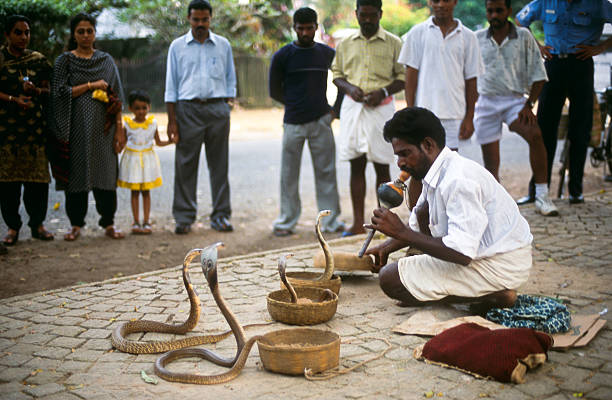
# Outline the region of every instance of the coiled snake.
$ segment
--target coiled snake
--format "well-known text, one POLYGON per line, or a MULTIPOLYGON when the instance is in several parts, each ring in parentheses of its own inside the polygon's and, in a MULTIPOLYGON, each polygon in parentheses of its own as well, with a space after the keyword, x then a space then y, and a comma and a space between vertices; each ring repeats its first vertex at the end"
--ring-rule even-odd
POLYGON ((201 254, 201 266, 215 301, 232 330, 236 338, 237 346, 236 354, 229 364, 216 362, 221 358, 208 350, 199 348, 188 348, 169 351, 158 358, 154 368, 157 375, 166 380, 175 382, 201 384, 217 384, 229 381, 238 376, 246 363, 250 350, 256 341, 263 336, 255 336, 246 341, 243 327, 239 324, 219 291, 217 275, 217 244, 204 249, 201 254), (189 357, 196 357, 206 359, 220 365, 231 367, 227 372, 217 375, 210 376, 197 374, 181 373, 175 373, 166 369, 167 365, 175 360, 189 357))

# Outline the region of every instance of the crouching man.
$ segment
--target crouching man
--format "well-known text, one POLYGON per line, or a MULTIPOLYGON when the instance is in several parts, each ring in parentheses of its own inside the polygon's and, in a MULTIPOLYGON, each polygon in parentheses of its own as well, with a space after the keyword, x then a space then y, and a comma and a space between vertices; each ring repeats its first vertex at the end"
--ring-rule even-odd
POLYGON ((404 224, 392 211, 382 208, 376 209, 367 228, 374 228, 392 238, 366 252, 375 256, 375 272, 379 272, 380 285, 385 294, 406 306, 414 306, 433 301, 443 300, 452 302, 467 301, 483 302, 486 307, 511 307, 516 299, 516 289, 527 280, 532 263, 531 248, 532 237, 527 221, 522 217, 514 200, 485 168, 445 147, 445 132, 438 118, 431 112, 423 108, 411 107, 397 112, 384 126, 384 138, 392 144, 399 168, 423 182, 423 190, 410 216, 408 224, 404 224), (396 263, 387 264, 388 254, 408 246, 421 250, 425 254, 402 258, 396 263))

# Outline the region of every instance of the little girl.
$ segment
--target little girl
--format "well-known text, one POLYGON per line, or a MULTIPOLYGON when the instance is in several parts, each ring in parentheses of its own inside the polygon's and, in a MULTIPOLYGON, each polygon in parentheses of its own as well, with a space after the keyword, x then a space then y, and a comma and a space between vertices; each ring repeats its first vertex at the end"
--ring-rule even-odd
POLYGON ((158 187, 162 185, 161 169, 159 160, 153 149, 153 139, 158 147, 169 145, 171 141, 161 141, 157 129, 157 123, 152 115, 147 117, 150 107, 150 99, 147 93, 141 90, 134 90, 128 96, 129 110, 133 113, 134 119, 124 115, 124 126, 127 136, 127 144, 120 162, 117 186, 131 189, 131 204, 134 221, 132 228, 132 234, 150 234, 152 230, 149 220, 151 200, 150 195, 150 189, 158 187), (142 227, 139 222, 139 194, 142 194, 143 202, 143 211, 144 217, 142 227))

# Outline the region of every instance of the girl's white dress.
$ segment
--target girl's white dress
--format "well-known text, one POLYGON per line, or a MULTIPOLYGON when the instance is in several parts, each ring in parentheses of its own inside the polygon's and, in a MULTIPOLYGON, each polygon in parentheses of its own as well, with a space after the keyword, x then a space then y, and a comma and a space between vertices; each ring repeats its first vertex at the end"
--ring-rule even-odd
POLYGON ((121 158, 117 186, 130 189, 143 191, 158 187, 162 185, 161 169, 159 160, 153 148, 155 133, 157 130, 157 122, 151 114, 144 122, 140 123, 134 121, 127 116, 124 116, 124 126, 127 136, 127 144, 124 152, 121 158))

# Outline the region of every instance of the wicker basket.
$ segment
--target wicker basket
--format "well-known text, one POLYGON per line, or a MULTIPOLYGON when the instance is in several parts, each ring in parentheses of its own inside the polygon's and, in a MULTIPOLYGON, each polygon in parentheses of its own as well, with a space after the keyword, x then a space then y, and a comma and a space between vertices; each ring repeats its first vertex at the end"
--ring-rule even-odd
MULTIPOLYGON (((286 275, 288 281, 295 289, 303 287, 313 287, 323 289, 329 289, 338 295, 341 287, 341 278, 334 274, 331 279, 327 281, 317 280, 321 275, 321 273, 313 272, 287 272, 286 275)), ((282 282, 280 284, 281 289, 286 288, 282 282)))
POLYGON ((308 328, 295 328, 275 331, 266 334, 257 342, 261 360, 265 369, 272 372, 291 375, 303 375, 306 368, 311 369, 314 374, 339 366, 340 338, 336 333, 324 330, 308 328))
MULTIPOLYGON (((359 257, 355 254, 347 252, 333 252, 334 262, 334 269, 338 271, 371 271, 374 264, 371 256, 367 255, 363 257, 359 257)), ((313 257, 313 266, 316 268, 325 268, 326 264, 324 253, 320 251, 313 257)))
POLYGON ((334 315, 337 309, 338 296, 335 293, 333 299, 320 302, 320 299, 326 294, 324 289, 305 287, 297 287, 295 290, 298 298, 305 298, 312 301, 312 303, 291 303, 291 298, 288 290, 285 289, 269 293, 267 297, 267 304, 268 312, 274 320, 287 324, 298 325, 312 325, 322 323, 331 319, 334 315))

